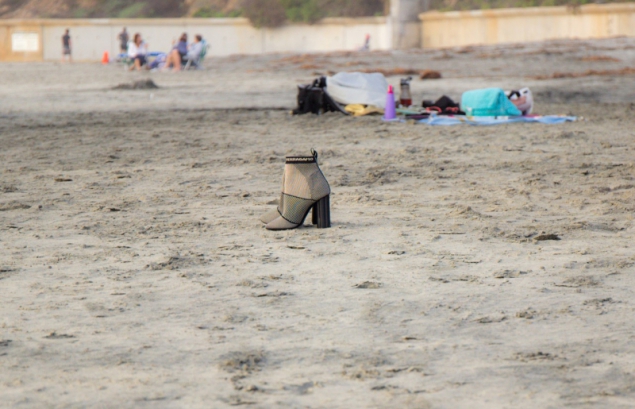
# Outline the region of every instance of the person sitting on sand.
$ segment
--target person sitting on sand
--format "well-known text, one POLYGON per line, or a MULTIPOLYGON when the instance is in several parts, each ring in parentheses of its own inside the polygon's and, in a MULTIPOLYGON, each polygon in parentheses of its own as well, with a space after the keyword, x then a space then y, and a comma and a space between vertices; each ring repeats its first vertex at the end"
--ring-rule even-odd
POLYGON ((195 37, 195 42, 188 47, 187 46, 187 37, 185 32, 178 43, 169 54, 165 64, 164 69, 168 69, 171 65, 175 72, 181 70, 181 66, 186 64, 188 60, 196 61, 200 55, 203 47, 202 36, 198 34, 195 37), (185 41, 185 53, 182 53, 181 45, 182 41, 185 41))
POLYGON ((136 33, 133 40, 128 45, 128 56, 134 60, 134 64, 131 66, 130 70, 136 69, 137 71, 141 70, 141 67, 147 64, 147 57, 146 59, 148 45, 142 39, 140 33, 136 33))
POLYGON ((185 63, 185 58, 188 51, 187 34, 183 33, 176 44, 168 54, 164 67, 164 69, 168 69, 172 66, 174 71, 177 71, 181 69, 181 65, 185 63))
POLYGON ((190 45, 188 52, 186 56, 186 60, 191 60, 197 62, 203 50, 204 43, 201 34, 196 34, 195 37, 195 42, 190 45))

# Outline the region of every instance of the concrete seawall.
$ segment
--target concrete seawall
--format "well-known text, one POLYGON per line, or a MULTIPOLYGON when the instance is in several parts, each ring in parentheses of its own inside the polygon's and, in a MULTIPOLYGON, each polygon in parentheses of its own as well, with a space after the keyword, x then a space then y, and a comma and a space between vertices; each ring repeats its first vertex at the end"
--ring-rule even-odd
POLYGON ((575 7, 551 7, 506 9, 441 13, 431 12, 420 14, 421 26, 421 46, 425 48, 438 48, 473 45, 528 42, 557 39, 580 39, 603 38, 622 36, 635 36, 635 4, 597 4, 575 7))
POLYGON ((377 50, 390 50, 388 30, 385 16, 364 18, 329 18, 312 25, 304 24, 287 25, 277 29, 255 29, 245 18, 201 19, 80 19, 0 20, 0 61, 48 61, 61 59, 62 49, 61 38, 66 28, 70 28, 73 45, 73 58, 78 61, 99 61, 106 50, 112 56, 120 52, 117 36, 125 25, 130 33, 140 32, 148 43, 151 51, 168 51, 182 32, 187 32, 191 39, 196 34, 201 34, 210 44, 210 56, 224 56, 235 54, 255 54, 271 52, 318 52, 354 50, 363 45, 366 34, 371 35, 371 48, 377 50))
POLYGON ((201 34, 210 43, 210 56, 225 56, 235 54, 254 54, 274 52, 324 52, 354 50, 362 45, 366 34, 371 35, 371 49, 378 50, 417 48, 438 48, 485 44, 518 43, 555 39, 588 38, 606 38, 620 36, 635 36, 635 4, 596 4, 578 7, 553 7, 506 9, 460 12, 430 12, 418 14, 421 3, 413 0, 396 0, 390 16, 361 18, 329 18, 314 24, 291 24, 275 29, 255 29, 245 18, 206 19, 66 19, 0 20, 0 61, 52 61, 60 59, 62 50, 61 37, 66 28, 70 28, 73 44, 73 56, 76 61, 99 61, 106 50, 113 56, 119 52, 117 35, 125 25, 130 33, 141 32, 153 51, 168 51, 183 31, 190 35, 201 34))

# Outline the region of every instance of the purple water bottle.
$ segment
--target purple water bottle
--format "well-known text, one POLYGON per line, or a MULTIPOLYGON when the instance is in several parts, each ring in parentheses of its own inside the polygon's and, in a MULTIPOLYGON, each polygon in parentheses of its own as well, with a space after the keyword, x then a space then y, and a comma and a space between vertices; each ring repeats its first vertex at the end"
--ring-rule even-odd
POLYGON ((386 120, 394 120, 396 117, 395 101, 394 92, 392 85, 389 85, 388 90, 386 101, 385 111, 384 118, 386 120))

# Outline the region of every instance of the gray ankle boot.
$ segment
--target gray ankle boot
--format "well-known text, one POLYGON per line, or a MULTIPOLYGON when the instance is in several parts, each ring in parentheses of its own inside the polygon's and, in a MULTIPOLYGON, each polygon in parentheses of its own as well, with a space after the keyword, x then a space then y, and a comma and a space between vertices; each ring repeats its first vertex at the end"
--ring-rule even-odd
POLYGON ((302 225, 309 211, 313 209, 312 221, 319 228, 330 228, 330 205, 329 201, 330 187, 319 167, 317 161, 318 153, 312 150, 313 156, 299 156, 287 157, 283 179, 283 187, 280 202, 277 209, 262 216, 261 221, 266 224, 266 228, 270 230, 284 230, 297 228, 302 225))

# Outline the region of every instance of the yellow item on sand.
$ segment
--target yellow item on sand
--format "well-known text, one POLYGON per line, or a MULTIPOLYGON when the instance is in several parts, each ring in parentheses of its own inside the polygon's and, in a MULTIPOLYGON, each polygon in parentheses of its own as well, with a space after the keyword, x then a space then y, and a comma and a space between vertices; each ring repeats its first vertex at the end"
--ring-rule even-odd
POLYGON ((367 115, 372 114, 383 114, 384 110, 378 107, 372 105, 354 104, 350 104, 345 106, 345 111, 351 113, 355 117, 367 115))

